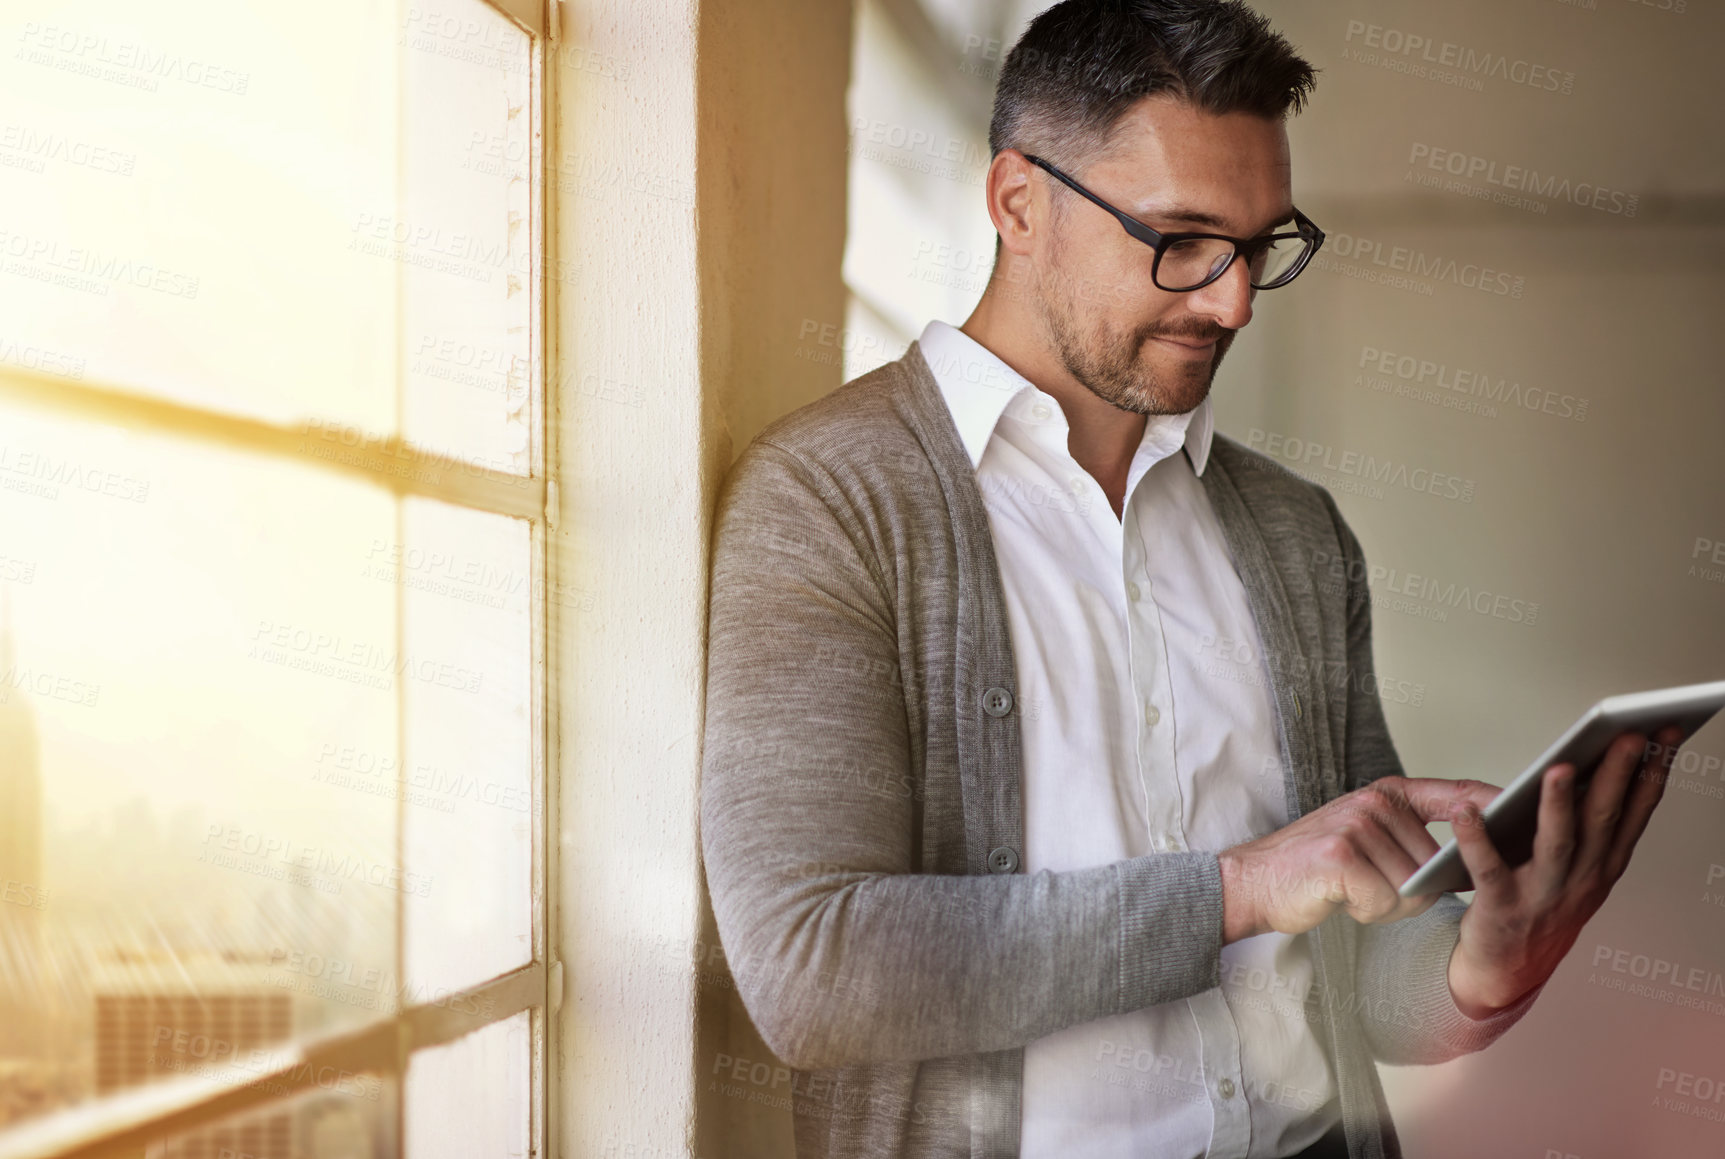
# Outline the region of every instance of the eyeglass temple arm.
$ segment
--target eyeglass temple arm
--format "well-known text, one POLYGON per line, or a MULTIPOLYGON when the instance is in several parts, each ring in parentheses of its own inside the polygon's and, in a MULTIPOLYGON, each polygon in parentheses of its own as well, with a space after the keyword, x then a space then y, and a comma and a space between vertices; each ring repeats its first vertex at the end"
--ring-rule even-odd
POLYGON ((1024 154, 1027 160, 1045 170, 1065 185, 1114 217, 1130 233, 1154 247, 1160 244, 1162 234, 1105 202, 1043 159, 1029 154, 1024 154))

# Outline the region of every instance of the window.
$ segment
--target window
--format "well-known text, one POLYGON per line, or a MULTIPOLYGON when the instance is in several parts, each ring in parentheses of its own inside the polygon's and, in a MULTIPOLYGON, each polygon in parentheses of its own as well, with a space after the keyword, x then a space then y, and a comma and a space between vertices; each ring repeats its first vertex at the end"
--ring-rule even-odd
POLYGON ((546 558, 557 493, 547 422, 542 162, 547 105, 543 7, 523 0, 311 0, 280 6, 216 0, 19 0, 2 19, 9 57, 0 75, 0 816, 0 1155, 81 1155, 128 1145, 151 1155, 288 1159, 542 1153, 547 1131, 547 900, 551 677, 545 647, 566 601, 546 558))

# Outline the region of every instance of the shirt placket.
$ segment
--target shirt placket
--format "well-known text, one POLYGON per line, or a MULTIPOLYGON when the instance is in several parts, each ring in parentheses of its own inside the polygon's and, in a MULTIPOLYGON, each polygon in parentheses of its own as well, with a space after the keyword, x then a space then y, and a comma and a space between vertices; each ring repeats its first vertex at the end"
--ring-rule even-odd
MULTIPOLYGON (((1144 795, 1150 847, 1155 852, 1185 852, 1188 848, 1185 790, 1175 756, 1175 713, 1164 635, 1148 564, 1147 546, 1139 516, 1129 500, 1121 560, 1133 688, 1138 704, 1138 771, 1144 795)), ((1250 1116, 1244 1088, 1239 1030, 1219 988, 1188 998, 1187 1004, 1199 1032, 1201 1071, 1199 1078, 1212 1111, 1212 1135, 1207 1155, 1212 1159, 1246 1159, 1250 1144, 1250 1116)))
POLYGON ((1182 852, 1187 850, 1187 836, 1183 816, 1183 793, 1175 760, 1173 700, 1160 617, 1150 578, 1142 535, 1134 518, 1131 529, 1122 538, 1121 566, 1137 734, 1137 768, 1148 826, 1149 848, 1155 852, 1182 852))

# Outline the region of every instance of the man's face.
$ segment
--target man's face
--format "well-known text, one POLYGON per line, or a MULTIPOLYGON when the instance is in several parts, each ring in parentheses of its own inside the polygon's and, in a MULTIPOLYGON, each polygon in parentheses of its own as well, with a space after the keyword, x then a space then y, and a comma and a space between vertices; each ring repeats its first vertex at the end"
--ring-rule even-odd
MULTIPOLYGON (((1055 201, 1047 246, 1034 258, 1048 339, 1070 374, 1099 397, 1122 410, 1146 414, 1183 413, 1203 401, 1235 332, 1250 320, 1252 297, 1246 262, 1236 258, 1219 280, 1186 294, 1164 291, 1152 282, 1153 249, 1127 234, 1115 218, 1038 169, 1055 201)), ((1212 232, 1247 239, 1292 221, 1289 149, 1283 123, 1247 114, 1212 115, 1176 99, 1161 95, 1143 99, 1116 124, 1107 154, 1078 172, 1047 158, 1103 200, 1160 232, 1212 232)))

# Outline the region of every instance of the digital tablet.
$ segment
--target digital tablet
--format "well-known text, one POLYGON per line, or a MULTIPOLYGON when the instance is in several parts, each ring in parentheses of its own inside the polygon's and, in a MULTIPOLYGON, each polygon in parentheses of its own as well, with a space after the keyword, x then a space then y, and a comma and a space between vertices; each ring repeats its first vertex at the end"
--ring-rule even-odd
MULTIPOLYGON (((1667 725, 1679 725, 1685 742, 1725 705, 1725 680, 1607 697, 1594 705, 1481 811, 1487 832, 1507 864, 1518 866, 1530 859, 1536 829, 1542 772, 1555 763, 1572 763, 1576 769, 1577 800, 1612 741, 1623 732, 1638 732, 1650 740, 1667 725)), ((1473 887, 1455 839, 1451 839, 1399 888, 1404 899, 1447 890, 1467 890, 1473 887)))

